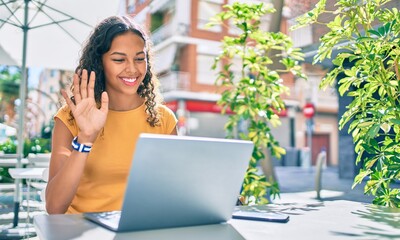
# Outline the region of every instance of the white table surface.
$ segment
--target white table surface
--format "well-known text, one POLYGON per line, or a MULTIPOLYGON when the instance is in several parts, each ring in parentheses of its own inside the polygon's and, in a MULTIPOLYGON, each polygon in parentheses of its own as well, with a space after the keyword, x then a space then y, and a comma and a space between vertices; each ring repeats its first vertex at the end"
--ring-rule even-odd
MULTIPOLYGON (((15 158, 0 158, 0 167, 15 167, 17 164, 17 159, 15 158)), ((27 165, 29 163, 28 160, 29 159, 24 158, 20 160, 22 165, 27 165)))
POLYGON ((393 209, 349 201, 337 200, 310 204, 298 203, 273 204, 262 206, 257 206, 257 209, 285 213, 291 217, 288 223, 281 223, 263 222, 232 219, 226 224, 144 231, 121 233, 115 233, 86 220, 80 214, 70 215, 38 215, 34 217, 34 223, 39 239, 55 239, 59 240, 70 239, 170 239, 176 240, 181 239, 224 239, 228 240, 239 239, 257 240, 266 239, 364 239, 383 239, 400 238, 400 209, 393 209))
POLYGON ((12 178, 17 179, 42 179, 43 177, 43 172, 44 172, 46 168, 11 168, 10 167, 9 172, 12 178))

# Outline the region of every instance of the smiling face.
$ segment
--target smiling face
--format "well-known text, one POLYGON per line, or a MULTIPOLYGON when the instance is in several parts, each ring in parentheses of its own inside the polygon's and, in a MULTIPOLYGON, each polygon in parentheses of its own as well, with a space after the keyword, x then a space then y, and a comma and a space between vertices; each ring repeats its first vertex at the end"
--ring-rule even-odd
POLYGON ((111 44, 110 50, 103 55, 102 59, 105 77, 105 82, 106 90, 111 100, 114 99, 119 99, 124 96, 129 96, 129 99, 135 100, 141 99, 137 93, 138 87, 145 77, 147 69, 147 59, 144 39, 132 32, 127 32, 114 38, 111 44))

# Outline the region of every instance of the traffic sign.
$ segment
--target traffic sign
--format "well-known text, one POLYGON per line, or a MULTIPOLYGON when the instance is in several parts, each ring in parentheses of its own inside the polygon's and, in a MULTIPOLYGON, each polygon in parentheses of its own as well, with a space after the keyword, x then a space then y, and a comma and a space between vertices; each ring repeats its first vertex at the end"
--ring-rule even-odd
POLYGON ((303 113, 305 117, 309 119, 313 117, 315 113, 315 108, 313 104, 311 103, 306 103, 303 109, 303 113))

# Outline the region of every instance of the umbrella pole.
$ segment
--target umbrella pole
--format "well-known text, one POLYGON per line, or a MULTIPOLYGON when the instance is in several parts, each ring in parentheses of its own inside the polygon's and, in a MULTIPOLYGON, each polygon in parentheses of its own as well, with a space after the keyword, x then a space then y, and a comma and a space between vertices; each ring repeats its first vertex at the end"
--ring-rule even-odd
MULTIPOLYGON (((17 168, 20 168, 22 164, 21 164, 23 156, 24 142, 24 110, 26 103, 26 86, 27 82, 26 65, 27 40, 28 28, 28 10, 29 0, 25 0, 24 17, 24 25, 22 26, 23 36, 22 67, 22 76, 20 84, 19 95, 20 102, 18 110, 18 132, 17 139, 18 143, 17 148, 17 168)), ((20 179, 15 179, 16 187, 14 197, 14 212, 13 227, 17 227, 19 218, 20 196, 20 179)))
MULTIPOLYGON (((24 145, 24 113, 26 102, 27 76, 26 60, 27 44, 27 34, 29 29, 28 22, 28 10, 29 0, 24 0, 25 3, 24 8, 24 25, 22 26, 23 34, 23 46, 22 67, 21 65, 22 75, 20 85, 19 94, 20 102, 18 110, 18 132, 17 139, 18 143, 17 148, 17 162, 16 167, 19 168, 22 166, 22 162, 24 145)), ((3 230, 0 234, 0 238, 4 237, 7 239, 19 239, 23 238, 36 236, 35 229, 29 224, 18 226, 21 195, 20 191, 21 179, 15 179, 14 206, 14 211, 13 228, 7 230, 3 230)))
MULTIPOLYGON (((24 110, 26 103, 26 86, 27 82, 26 65, 27 38, 28 30, 28 4, 29 0, 25 0, 24 19, 24 24, 22 28, 23 33, 23 37, 22 66, 22 76, 20 84, 19 95, 20 102, 18 110, 18 132, 17 139, 18 143, 17 148, 17 168, 20 168, 22 164, 21 164, 23 156, 24 140, 24 110)), ((17 227, 19 218, 20 196, 20 179, 15 179, 16 186, 14 196, 14 212, 13 227, 17 227)))
MULTIPOLYGON (((26 103, 27 76, 26 60, 27 40, 27 34, 29 29, 28 22, 28 10, 29 0, 24 0, 25 3, 24 8, 24 25, 21 27, 23 31, 23 46, 22 67, 21 65, 22 75, 20 85, 19 94, 20 102, 18 110, 18 127, 17 142, 18 140, 17 149, 17 162, 16 167, 19 168, 22 166, 22 162, 24 145, 24 111, 26 103)), ((21 196, 20 191, 21 179, 15 179, 14 206, 14 212, 13 227, 9 229, 0 231, 0 239, 19 239, 23 238, 36 236, 35 231, 31 224, 27 224, 23 226, 18 226, 20 205, 20 200, 21 196)))
MULTIPOLYGON (((22 162, 24 146, 24 114, 26 103, 27 79, 26 54, 27 56, 27 37, 29 28, 28 24, 28 20, 29 0, 24 0, 25 3, 24 8, 24 25, 22 26, 23 36, 22 67, 21 65, 22 76, 20 84, 19 94, 20 102, 18 110, 18 134, 17 138, 18 142, 17 149, 17 168, 22 167, 22 162)), ((11 231, 9 236, 22 235, 25 237, 36 236, 34 229, 28 226, 18 226, 21 194, 20 191, 21 179, 15 179, 16 186, 14 196, 14 211, 13 228, 18 231, 14 232, 11 231)))

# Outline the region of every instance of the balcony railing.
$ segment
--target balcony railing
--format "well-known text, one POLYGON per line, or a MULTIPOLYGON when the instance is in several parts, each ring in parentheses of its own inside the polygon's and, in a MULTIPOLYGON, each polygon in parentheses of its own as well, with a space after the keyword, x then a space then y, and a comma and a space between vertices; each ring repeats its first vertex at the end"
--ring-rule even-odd
MULTIPOLYGON (((312 30, 312 26, 307 26, 291 31, 289 31, 289 35, 292 39, 294 48, 295 47, 304 47, 313 44, 312 30)), ((288 21, 289 27, 295 25, 295 23, 294 19, 292 19, 288 21)))
POLYGON ((161 84, 160 88, 161 92, 178 91, 186 91, 190 90, 190 74, 187 72, 171 71, 164 75, 158 77, 161 84))
POLYGON ((177 23, 179 22, 175 19, 174 19, 169 22, 161 26, 157 29, 152 32, 151 35, 152 41, 154 45, 156 45, 169 38, 169 37, 176 36, 184 36, 188 35, 188 32, 189 28, 186 24, 182 23, 177 23))

